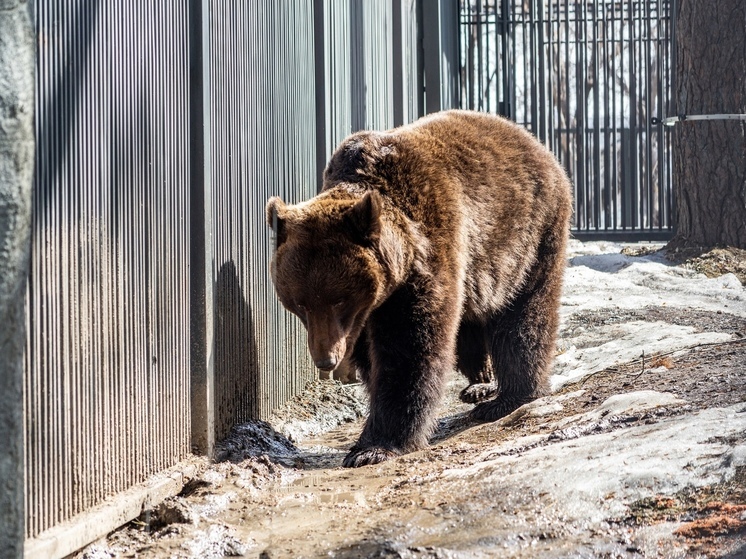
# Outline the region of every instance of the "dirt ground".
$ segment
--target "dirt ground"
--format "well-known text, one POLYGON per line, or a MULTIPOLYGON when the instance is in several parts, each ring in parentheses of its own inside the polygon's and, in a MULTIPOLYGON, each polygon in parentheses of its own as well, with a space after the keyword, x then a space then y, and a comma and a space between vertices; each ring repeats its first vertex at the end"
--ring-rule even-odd
POLYGON ((439 428, 428 449, 377 465, 352 470, 341 468, 342 459, 361 430, 366 399, 360 386, 320 380, 273 417, 271 426, 261 421, 238 427, 220 447, 219 462, 207 464, 183 491, 102 540, 76 554, 76 559, 101 559, 111 557, 183 558, 234 557, 438 558, 483 557, 518 558, 746 558, 746 318, 737 314, 659 306, 571 313, 563 322, 561 336, 572 337, 575 332, 623 323, 662 322, 728 335, 727 340, 649 355, 599 370, 492 424, 474 424, 467 419, 469 407, 456 398, 465 381, 454 373, 440 412, 439 428))

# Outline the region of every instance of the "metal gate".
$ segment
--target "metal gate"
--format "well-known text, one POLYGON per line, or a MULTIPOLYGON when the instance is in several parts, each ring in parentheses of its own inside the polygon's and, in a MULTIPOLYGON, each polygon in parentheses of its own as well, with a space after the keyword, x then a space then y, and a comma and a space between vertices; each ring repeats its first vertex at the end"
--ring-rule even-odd
POLYGON ((525 126, 553 150, 567 170, 575 187, 574 235, 582 238, 663 239, 672 236, 671 139, 665 128, 651 125, 651 118, 671 114, 672 44, 672 0, 462 0, 460 5, 461 27, 461 107, 503 114, 525 126))

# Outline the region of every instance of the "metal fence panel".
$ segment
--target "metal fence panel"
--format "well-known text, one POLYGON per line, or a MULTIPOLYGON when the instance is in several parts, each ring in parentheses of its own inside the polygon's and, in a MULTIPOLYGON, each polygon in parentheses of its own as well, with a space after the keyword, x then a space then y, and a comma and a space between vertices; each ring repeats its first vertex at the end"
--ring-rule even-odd
POLYGON ((264 218, 264 206, 269 196, 278 195, 291 204, 312 197, 316 191, 316 169, 314 92, 313 7, 312 0, 278 0, 270 2, 246 3, 210 2, 210 63, 212 139, 211 174, 213 196, 215 413, 216 439, 223 437, 234 423, 262 417, 300 391, 316 373, 308 355, 305 332, 300 322, 280 307, 267 271, 273 245, 264 218))
MULTIPOLYGON (((395 126, 411 122, 424 115, 424 97, 422 68, 423 64, 422 58, 421 15, 420 0, 402 0, 394 2, 394 10, 399 9, 401 14, 401 23, 400 27, 401 37, 401 67, 394 67, 394 77, 400 76, 402 83, 401 120, 395 119, 395 126)), ((395 90, 394 106, 396 111, 398 101, 395 90)), ((395 50, 394 55, 396 61, 397 54, 395 50)))
POLYGON ((189 388, 188 261, 188 163, 189 159, 187 39, 185 6, 176 3, 60 2, 39 1, 34 5, 38 39, 37 70, 37 151, 31 270, 27 295, 27 343, 25 381, 26 531, 28 538, 175 463, 189 452, 189 388))
POLYGON ((137 2, 34 0, 37 34, 37 152, 31 272, 28 285, 25 387, 25 427, 27 538, 33 537, 187 457, 198 426, 204 452, 237 422, 263 417, 297 393, 317 374, 309 358, 303 326, 280 306, 267 271, 274 243, 264 221, 264 203, 274 194, 293 204, 316 194, 320 150, 326 158, 345 136, 361 128, 383 129, 414 120, 424 112, 421 0, 316 0, 137 2), (323 38, 313 36, 323 19, 323 38), (199 377, 200 395, 190 382, 199 377))
POLYGON ((671 114, 672 45, 671 0, 530 0, 524 3, 513 0, 461 0, 462 107, 503 114, 526 126, 552 149, 568 171, 575 186, 574 234, 625 235, 631 238, 667 238, 673 233, 670 134, 650 124, 652 116, 671 114))
POLYGON ((324 86, 323 114, 319 115, 325 127, 324 161, 328 160, 336 147, 345 137, 356 131, 366 129, 384 130, 415 120, 423 113, 420 15, 419 0, 396 0, 384 2, 365 0, 325 0, 322 4, 324 37, 322 41, 324 86))

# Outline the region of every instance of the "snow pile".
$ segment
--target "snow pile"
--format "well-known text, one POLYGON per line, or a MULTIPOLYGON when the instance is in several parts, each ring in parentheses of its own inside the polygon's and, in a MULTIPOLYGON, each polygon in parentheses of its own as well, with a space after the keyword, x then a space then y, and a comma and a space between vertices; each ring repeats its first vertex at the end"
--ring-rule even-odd
MULTIPOLYGON (((563 323, 575 313, 596 311, 637 310, 649 307, 665 307, 727 313, 746 318, 746 290, 732 273, 715 278, 709 278, 692 270, 670 264, 659 252, 644 256, 628 256, 621 253, 623 245, 606 242, 581 243, 572 239, 569 246, 569 265, 566 272, 561 312, 563 323)), ((556 389, 569 381, 579 379, 596 371, 639 358, 643 351, 648 355, 678 350, 701 344, 731 340, 731 334, 713 332, 703 333, 690 326, 682 326, 659 321, 639 320, 596 327, 572 337, 561 336, 559 351, 552 380, 552 388, 556 389)))

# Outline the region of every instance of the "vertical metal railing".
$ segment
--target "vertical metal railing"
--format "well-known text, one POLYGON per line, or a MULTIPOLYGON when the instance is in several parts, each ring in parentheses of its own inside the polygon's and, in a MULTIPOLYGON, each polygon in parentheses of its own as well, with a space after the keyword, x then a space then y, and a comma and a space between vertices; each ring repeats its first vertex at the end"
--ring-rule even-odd
POLYGON ((264 2, 197 0, 143 2, 34 0, 37 35, 37 150, 31 272, 28 285, 25 387, 25 424, 27 537, 31 539, 179 461, 192 451, 207 454, 236 422, 266 417, 317 375, 308 357, 304 327, 279 305, 267 271, 273 243, 264 220, 264 203, 275 194, 292 204, 315 195, 321 168, 339 141, 360 128, 384 129, 414 120, 425 113, 424 60, 431 60, 431 81, 439 86, 426 102, 437 110, 455 104, 455 0, 438 0, 439 28, 423 27, 423 0, 272 0, 264 2), (423 47, 435 32, 434 48, 423 47))
POLYGON ((212 280, 214 292, 214 318, 215 432, 218 439, 225 435, 233 424, 252 418, 265 418, 275 408, 300 391, 316 373, 308 356, 303 325, 279 306, 267 271, 272 249, 270 233, 264 220, 264 206, 269 196, 280 195, 286 202, 296 202, 312 197, 316 191, 316 136, 314 74, 314 9, 313 0, 280 0, 258 3, 209 2, 210 31, 209 56, 211 91, 209 107, 212 123, 210 176, 212 185, 212 280))
POLYGON ((322 167, 342 139, 353 132, 363 129, 385 129, 414 121, 426 113, 424 84, 426 49, 436 91, 431 97, 429 111, 456 107, 457 27, 458 14, 455 0, 438 0, 423 8, 422 0, 392 0, 386 1, 356 0, 316 0, 316 9, 324 23, 317 29, 323 33, 322 39, 316 38, 322 53, 323 68, 317 68, 318 75, 323 77, 323 101, 317 105, 318 125, 324 128, 325 136, 319 161, 322 167), (436 17, 437 25, 423 29, 426 14, 436 17), (449 68, 444 60, 454 63, 449 68), (441 94, 441 87, 448 93, 441 94))
POLYGON ((189 452, 189 387, 188 258, 190 234, 188 220, 182 219, 189 209, 189 131, 186 8, 178 3, 36 2, 34 8, 37 32, 37 149, 31 268, 27 298, 27 343, 25 381, 27 537, 32 537, 169 466, 189 452))
POLYGON ((574 233, 579 236, 607 236, 637 238, 666 238, 673 234, 670 137, 665 130, 650 125, 651 117, 669 113, 671 85, 672 28, 670 0, 530 0, 522 3, 514 0, 461 0, 462 107, 502 114, 527 127, 552 149, 569 172, 575 186, 574 233))

